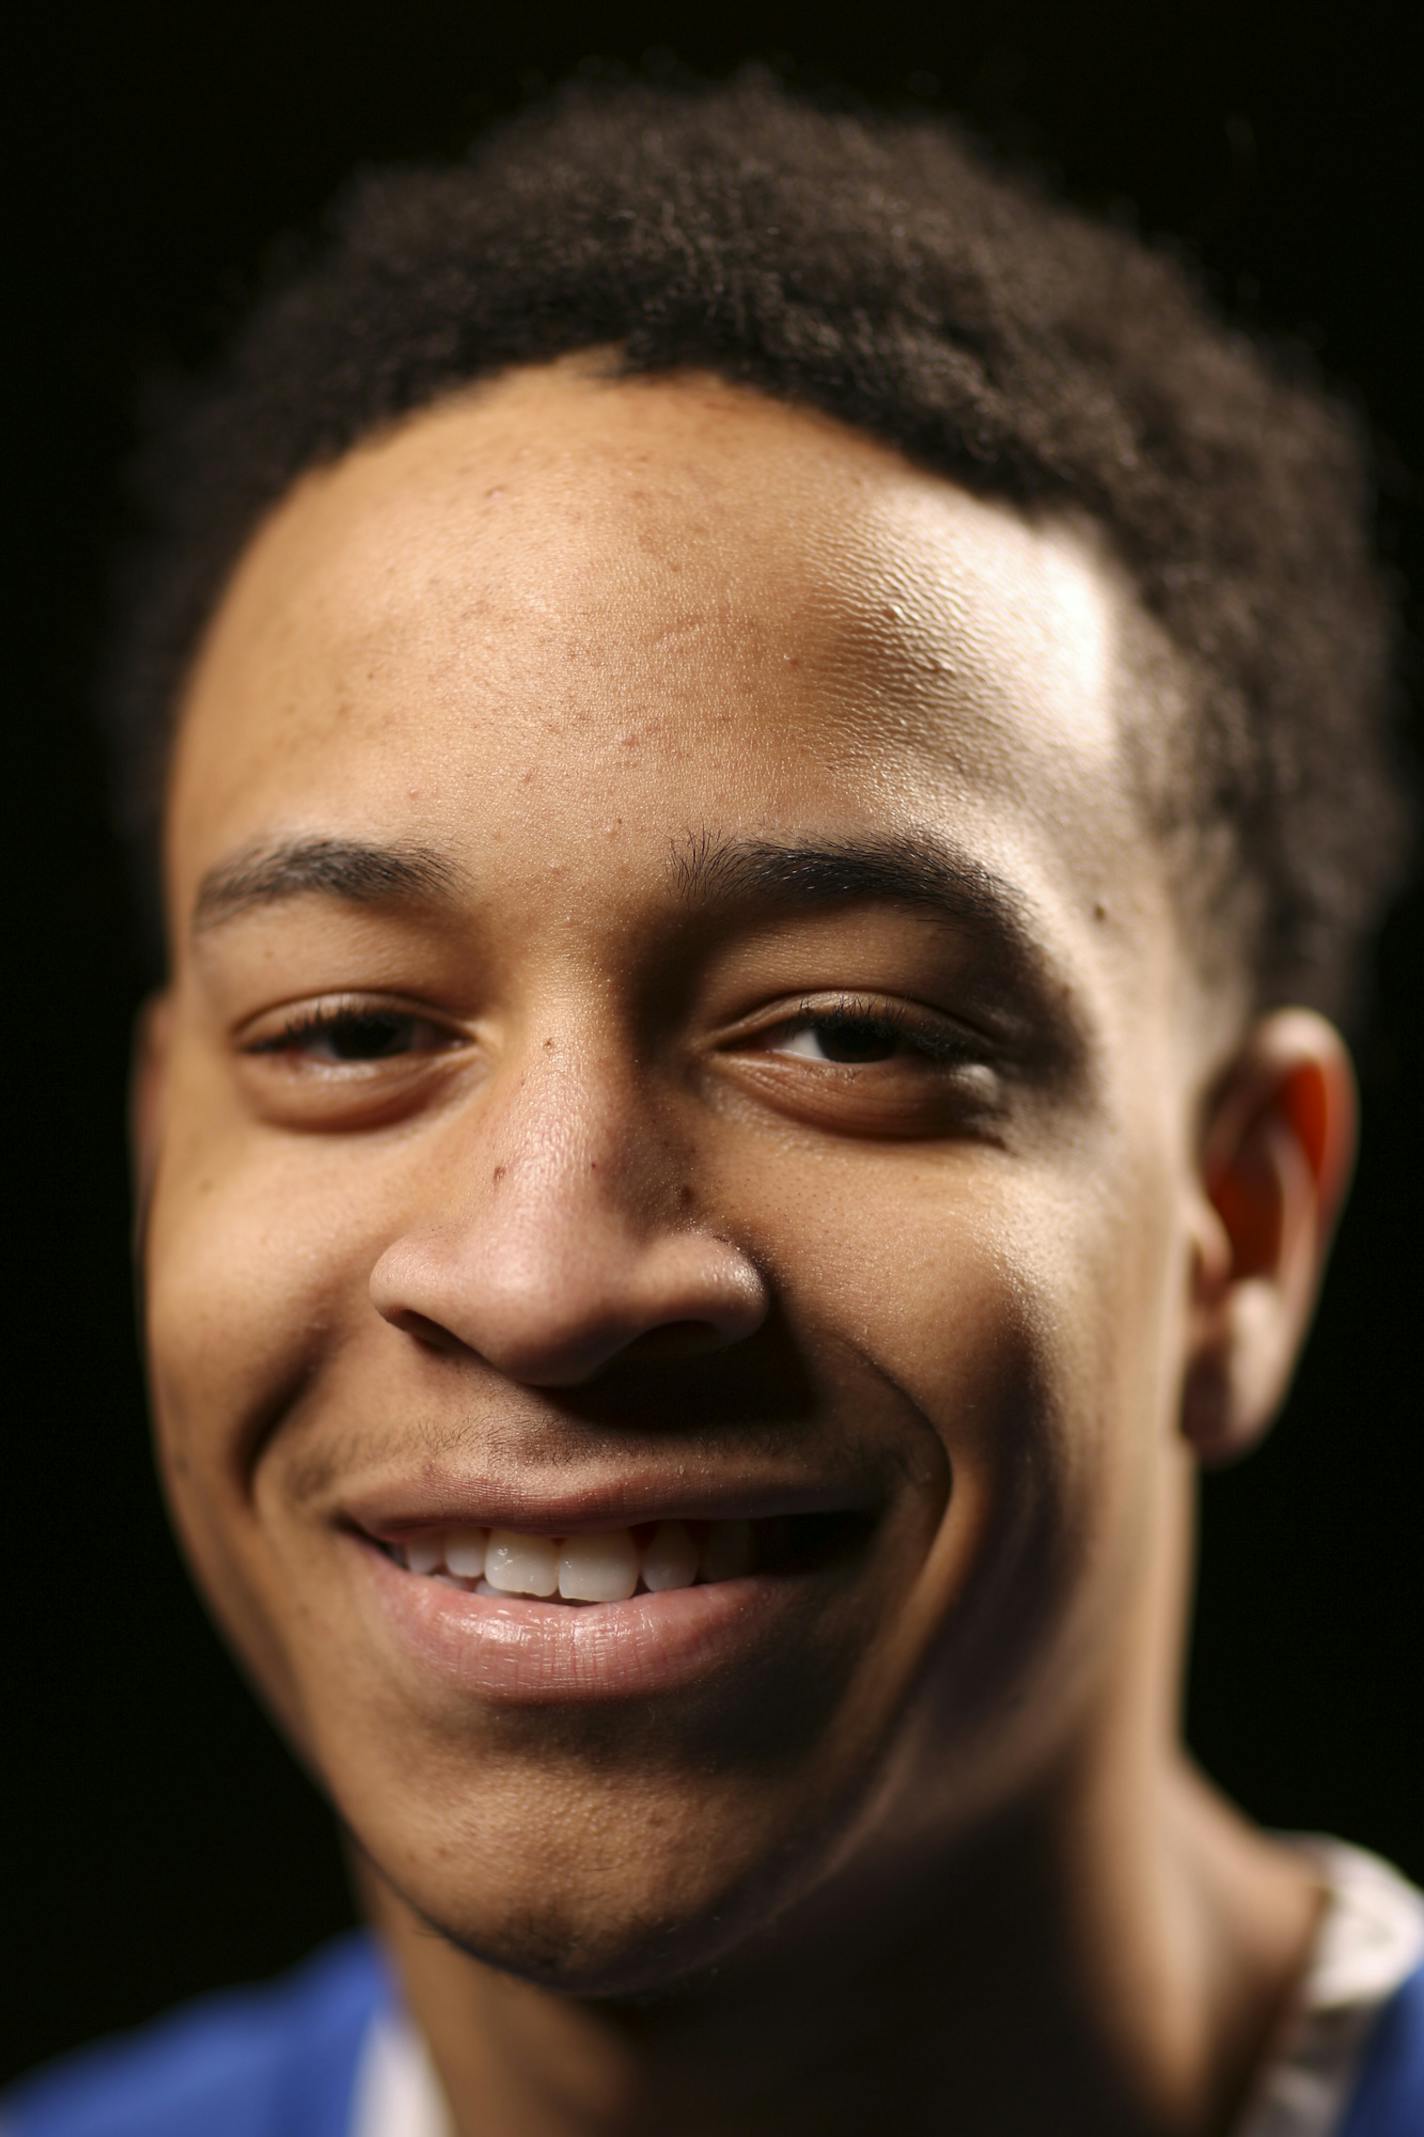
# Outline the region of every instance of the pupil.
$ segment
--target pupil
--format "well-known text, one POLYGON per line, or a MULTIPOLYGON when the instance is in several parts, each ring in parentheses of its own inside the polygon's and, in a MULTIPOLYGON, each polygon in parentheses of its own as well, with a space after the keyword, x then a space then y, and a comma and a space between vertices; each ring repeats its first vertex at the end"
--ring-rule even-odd
POLYGON ((821 1042, 823 1051, 830 1060, 840 1063, 866 1062, 883 1058, 893 1048, 894 1040, 880 1027, 868 1020, 844 1020, 821 1028, 821 1042))
POLYGON ((342 1059, 359 1060, 378 1058, 393 1051, 401 1030, 400 1020, 392 1016, 371 1015, 349 1019, 332 1033, 331 1040, 334 1052, 342 1059))

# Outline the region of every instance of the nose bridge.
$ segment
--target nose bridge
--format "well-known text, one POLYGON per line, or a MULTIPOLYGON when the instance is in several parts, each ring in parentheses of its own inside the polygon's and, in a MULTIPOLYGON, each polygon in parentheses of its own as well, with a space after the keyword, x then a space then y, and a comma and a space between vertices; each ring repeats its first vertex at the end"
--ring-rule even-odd
POLYGON ((560 1210, 637 1234, 676 1206, 678 1160, 654 1094, 637 1071, 631 1046, 611 1034, 563 1036, 540 1025, 520 1058, 505 1065, 506 1088, 489 1092, 494 1104, 482 1128, 480 1156, 472 1158, 476 1179, 468 1181, 490 1222, 498 1226, 500 1208, 512 1218, 525 1211, 532 1221, 560 1210))

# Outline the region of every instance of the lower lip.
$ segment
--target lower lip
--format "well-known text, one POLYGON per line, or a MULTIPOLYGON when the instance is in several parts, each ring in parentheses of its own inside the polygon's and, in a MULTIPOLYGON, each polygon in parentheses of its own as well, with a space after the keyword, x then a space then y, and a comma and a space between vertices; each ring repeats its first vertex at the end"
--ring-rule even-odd
POLYGON ((803 1601, 811 1579, 751 1575, 604 1604, 568 1605, 520 1597, 496 1598, 468 1592, 440 1578, 410 1573, 372 1543, 352 1538, 365 1570, 364 1591, 407 1658, 466 1694, 527 1704, 627 1699, 677 1691, 751 1660, 784 1631, 787 1613, 803 1601))

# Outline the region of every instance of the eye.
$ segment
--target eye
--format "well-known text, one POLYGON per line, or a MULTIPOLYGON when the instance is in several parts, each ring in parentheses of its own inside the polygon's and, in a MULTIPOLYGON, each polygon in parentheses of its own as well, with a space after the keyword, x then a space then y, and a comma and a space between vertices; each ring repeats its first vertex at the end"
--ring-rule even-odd
POLYGON ((732 1036, 726 1051, 727 1068, 740 1084, 793 1118, 837 1135, 914 1140, 994 1134, 1005 1107, 1007 1088, 997 1049, 984 1035, 936 1008, 903 999, 847 994, 803 999, 796 1007, 732 1036))
POLYGON ((883 1062, 900 1054, 904 1046, 903 1035, 879 1018, 823 1015, 806 1021, 779 1042, 776 1051, 784 1056, 809 1060, 828 1065, 862 1065, 883 1062))
POLYGON ((282 1056, 328 1069, 365 1066, 413 1055, 443 1050, 457 1042, 454 1036, 426 1016, 383 1005, 336 1003, 300 1011, 270 1034, 248 1042, 242 1050, 251 1055, 282 1056))
POLYGON ((831 1005, 803 1004, 800 1012, 767 1036, 776 1055, 830 1067, 870 1067, 892 1064, 929 1069, 937 1065, 962 1064, 975 1058, 971 1040, 946 1022, 891 1004, 844 999, 831 1005))

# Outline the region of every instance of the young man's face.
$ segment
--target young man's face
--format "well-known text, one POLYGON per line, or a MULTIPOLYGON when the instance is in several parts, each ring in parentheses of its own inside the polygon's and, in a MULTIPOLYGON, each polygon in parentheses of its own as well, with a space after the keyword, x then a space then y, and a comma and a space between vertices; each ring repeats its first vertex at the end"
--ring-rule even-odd
POLYGON ((150 1077, 147 1311, 162 1472, 199 1579, 252 1674, 370 1859, 401 1899, 476 1952, 575 1987, 637 1986, 709 1960, 798 1891, 907 1859, 1168 1724, 1187 1458, 1178 1430, 1194 1212, 1195 998, 1120 745, 1122 593, 1087 539, 972 497, 833 423, 703 379, 611 384, 585 363, 523 373, 415 418, 301 485, 254 541, 217 616, 185 710, 166 855, 177 964, 150 1077), (416 1569, 452 1531, 494 1527, 545 1540, 680 1521, 734 1563, 749 1518, 752 1571, 607 1605, 493 1598, 416 1569))

